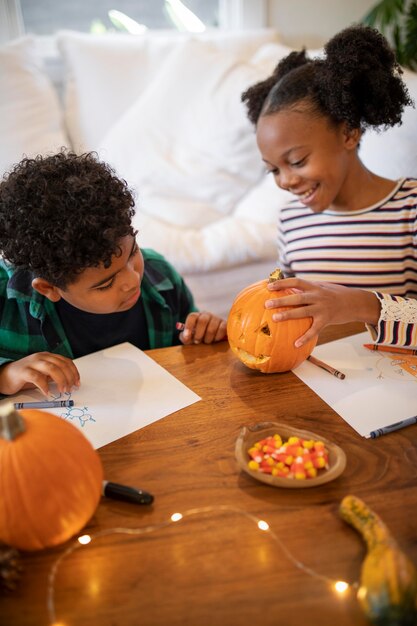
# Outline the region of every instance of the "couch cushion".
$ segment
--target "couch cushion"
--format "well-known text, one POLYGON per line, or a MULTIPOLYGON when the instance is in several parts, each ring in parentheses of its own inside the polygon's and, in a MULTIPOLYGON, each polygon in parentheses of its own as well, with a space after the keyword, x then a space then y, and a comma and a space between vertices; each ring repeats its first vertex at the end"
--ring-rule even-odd
POLYGON ((50 81, 46 75, 37 52, 34 38, 27 36, 0 47, 0 176, 14 164, 21 160, 24 155, 33 156, 39 153, 52 153, 69 144, 63 125, 60 105, 56 94, 50 81))
MULTIPOLYGON (((96 149, 98 144, 112 125, 138 97, 156 76, 171 53, 180 42, 190 39, 191 35, 172 31, 156 31, 138 36, 119 34, 94 35, 61 30, 56 39, 66 64, 68 73, 65 104, 67 128, 74 147, 79 151, 96 149)), ((212 31, 192 36, 204 41, 209 41, 216 47, 226 53, 234 53, 243 59, 248 59, 263 43, 276 40, 276 31, 268 29, 235 32, 212 31)))
POLYGON ((182 272, 210 270, 274 256, 276 248, 275 227, 279 202, 278 191, 274 197, 274 215, 269 211, 264 217, 262 204, 252 203, 255 212, 251 217, 242 201, 262 179, 264 168, 256 145, 255 134, 240 98, 242 91, 265 76, 263 66, 239 60, 236 55, 220 51, 209 42, 191 39, 179 44, 148 88, 111 129, 100 146, 100 157, 111 163, 138 193, 136 224, 140 230, 142 245, 156 247, 182 272))

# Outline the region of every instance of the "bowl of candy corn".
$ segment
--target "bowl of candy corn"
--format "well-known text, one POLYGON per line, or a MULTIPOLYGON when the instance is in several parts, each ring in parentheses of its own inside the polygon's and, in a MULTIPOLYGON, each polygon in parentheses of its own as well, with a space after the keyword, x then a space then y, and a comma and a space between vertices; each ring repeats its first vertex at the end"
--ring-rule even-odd
POLYGON ((235 455, 240 468, 257 480, 276 487, 293 488, 303 488, 317 486, 332 481, 342 474, 346 465, 346 455, 340 447, 326 439, 314 433, 295 428, 286 424, 275 422, 265 422, 242 427, 235 446, 235 455))

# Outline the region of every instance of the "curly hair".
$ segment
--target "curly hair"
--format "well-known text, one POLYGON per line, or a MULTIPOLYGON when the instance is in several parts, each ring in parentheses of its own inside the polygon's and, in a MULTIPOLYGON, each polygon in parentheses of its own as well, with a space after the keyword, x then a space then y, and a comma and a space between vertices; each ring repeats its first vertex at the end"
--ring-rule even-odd
POLYGON ((396 61, 394 53, 383 35, 377 30, 367 26, 352 26, 335 35, 324 48, 325 57, 311 59, 307 57, 305 50, 291 53, 278 64, 270 77, 252 86, 242 94, 242 101, 246 104, 248 117, 255 126, 260 116, 274 113, 287 108, 293 108, 301 103, 313 114, 326 116, 334 125, 344 121, 350 129, 359 128, 363 131, 368 127, 385 128, 401 123, 402 114, 405 106, 414 104, 401 77, 402 70, 396 61))
POLYGON ((120 239, 128 235, 136 235, 131 223, 134 212, 134 198, 125 181, 120 179, 109 165, 99 161, 94 152, 79 155, 64 150, 54 155, 22 159, 0 183, 0 254, 15 267, 31 271, 35 277, 39 277, 62 289, 76 280, 77 276, 88 267, 110 266, 112 256, 120 254, 120 239))

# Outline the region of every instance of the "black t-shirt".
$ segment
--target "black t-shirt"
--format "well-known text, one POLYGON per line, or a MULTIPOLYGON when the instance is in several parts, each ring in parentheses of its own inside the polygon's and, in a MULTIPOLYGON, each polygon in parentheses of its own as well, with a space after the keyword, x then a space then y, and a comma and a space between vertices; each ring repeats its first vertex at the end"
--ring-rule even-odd
POLYGON ((143 350, 149 349, 149 339, 144 310, 141 297, 132 308, 127 311, 105 314, 89 313, 76 308, 61 298, 55 305, 62 324, 75 358, 83 356, 124 342, 128 342, 143 350))

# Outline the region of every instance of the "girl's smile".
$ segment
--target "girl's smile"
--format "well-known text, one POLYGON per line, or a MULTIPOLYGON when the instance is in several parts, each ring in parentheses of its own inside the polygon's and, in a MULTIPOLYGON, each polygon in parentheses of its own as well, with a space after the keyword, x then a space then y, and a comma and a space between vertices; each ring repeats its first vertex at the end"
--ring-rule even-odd
POLYGON ((290 188, 289 191, 294 194, 297 195, 300 201, 307 206, 314 203, 314 199, 315 193, 319 186, 318 184, 303 192, 301 192, 297 191, 290 188))

